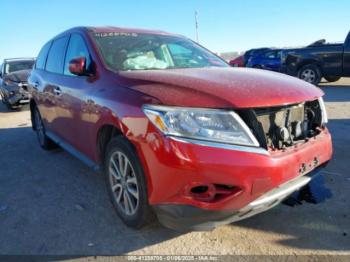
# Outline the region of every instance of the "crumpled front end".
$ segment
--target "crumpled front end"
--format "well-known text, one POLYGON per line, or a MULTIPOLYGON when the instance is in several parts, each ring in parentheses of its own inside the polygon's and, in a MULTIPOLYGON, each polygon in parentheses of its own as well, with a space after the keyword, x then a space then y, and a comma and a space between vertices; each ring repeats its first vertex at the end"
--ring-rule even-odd
POLYGON ((234 222, 267 210, 279 203, 289 195, 305 186, 310 180, 308 176, 327 164, 332 155, 332 148, 331 135, 325 126, 326 118, 322 110, 323 100, 316 100, 285 106, 236 110, 260 143, 260 147, 233 145, 164 135, 149 122, 146 138, 138 144, 139 153, 142 157, 150 182, 149 202, 154 208, 160 221, 166 226, 177 229, 188 228, 201 230, 213 228, 217 225, 234 222))
POLYGON ((2 101, 12 106, 15 105, 24 104, 29 103, 30 99, 30 95, 27 88, 27 83, 18 83, 14 82, 9 84, 4 84, 2 88, 1 89, 2 101))

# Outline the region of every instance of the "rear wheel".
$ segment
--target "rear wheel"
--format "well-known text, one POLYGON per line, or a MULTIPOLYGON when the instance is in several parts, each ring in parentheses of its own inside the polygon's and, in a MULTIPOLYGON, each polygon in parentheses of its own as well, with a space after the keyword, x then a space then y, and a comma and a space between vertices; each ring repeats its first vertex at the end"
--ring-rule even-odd
POLYGON ((55 148, 57 146, 51 139, 47 137, 44 125, 39 111, 37 107, 35 107, 34 110, 33 114, 34 120, 34 129, 36 132, 39 144, 43 149, 48 150, 55 148))
POLYGON ((322 76, 321 77, 321 73, 317 65, 310 64, 302 67, 298 72, 298 77, 303 80, 310 83, 315 85, 319 84, 320 81, 322 76))
POLYGON ((334 82, 338 81, 341 77, 333 76, 328 76, 326 77, 327 76, 323 77, 329 82, 334 82))
POLYGON ((140 228, 149 222, 150 222, 153 216, 151 209, 148 203, 148 198, 146 186, 146 180, 144 176, 142 167, 134 149, 126 139, 121 136, 118 136, 110 141, 107 147, 104 169, 107 187, 112 203, 118 215, 127 226, 134 228, 140 228))

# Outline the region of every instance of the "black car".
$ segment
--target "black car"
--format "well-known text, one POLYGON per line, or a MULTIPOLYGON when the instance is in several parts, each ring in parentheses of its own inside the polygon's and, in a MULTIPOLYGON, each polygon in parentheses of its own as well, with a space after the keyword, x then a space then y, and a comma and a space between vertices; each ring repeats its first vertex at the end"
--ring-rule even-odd
POLYGON ((27 90, 27 79, 33 66, 35 62, 35 58, 19 58, 15 59, 5 59, 3 63, 0 68, 0 95, 3 103, 7 105, 8 108, 12 108, 29 102, 29 94, 27 90))
POLYGON ((328 43, 323 39, 315 42, 303 48, 291 49, 287 49, 282 52, 282 67, 284 72, 290 75, 296 76, 306 81, 316 85, 320 82, 321 78, 324 77, 327 81, 332 82, 339 80, 342 77, 350 77, 350 33, 349 33, 344 43, 328 43))

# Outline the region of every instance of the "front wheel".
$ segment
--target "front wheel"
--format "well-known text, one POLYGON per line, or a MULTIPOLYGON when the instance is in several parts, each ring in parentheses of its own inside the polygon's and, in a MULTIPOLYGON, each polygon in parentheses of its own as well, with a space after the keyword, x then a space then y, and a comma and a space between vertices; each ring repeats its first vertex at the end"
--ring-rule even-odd
POLYGON ((148 198, 145 179, 142 167, 134 149, 128 141, 124 137, 119 136, 110 141, 107 147, 104 169, 107 187, 112 203, 118 215, 127 226, 134 228, 140 228, 150 221, 153 216, 151 209, 148 203, 148 198))
POLYGON ((298 77, 303 80, 314 85, 320 84, 318 83, 320 82, 322 75, 321 77, 321 73, 319 69, 316 65, 310 64, 302 67, 298 72, 298 77))

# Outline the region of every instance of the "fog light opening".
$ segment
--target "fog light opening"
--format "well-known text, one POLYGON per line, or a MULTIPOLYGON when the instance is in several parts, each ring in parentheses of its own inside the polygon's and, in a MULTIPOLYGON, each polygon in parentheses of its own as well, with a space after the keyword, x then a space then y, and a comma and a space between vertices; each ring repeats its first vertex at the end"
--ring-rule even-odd
POLYGON ((194 187, 191 189, 191 193, 198 194, 202 194, 208 191, 208 186, 203 185, 194 187))
POLYGON ((241 192, 241 189, 237 187, 231 185, 215 184, 208 184, 206 185, 197 185, 193 187, 189 190, 190 195, 196 200, 204 202, 216 202, 230 196, 237 195, 241 192))
POLYGON ((206 185, 197 185, 191 188, 190 191, 191 196, 195 199, 199 201, 206 202, 211 202, 215 197, 216 191, 214 185, 210 184, 206 185))

